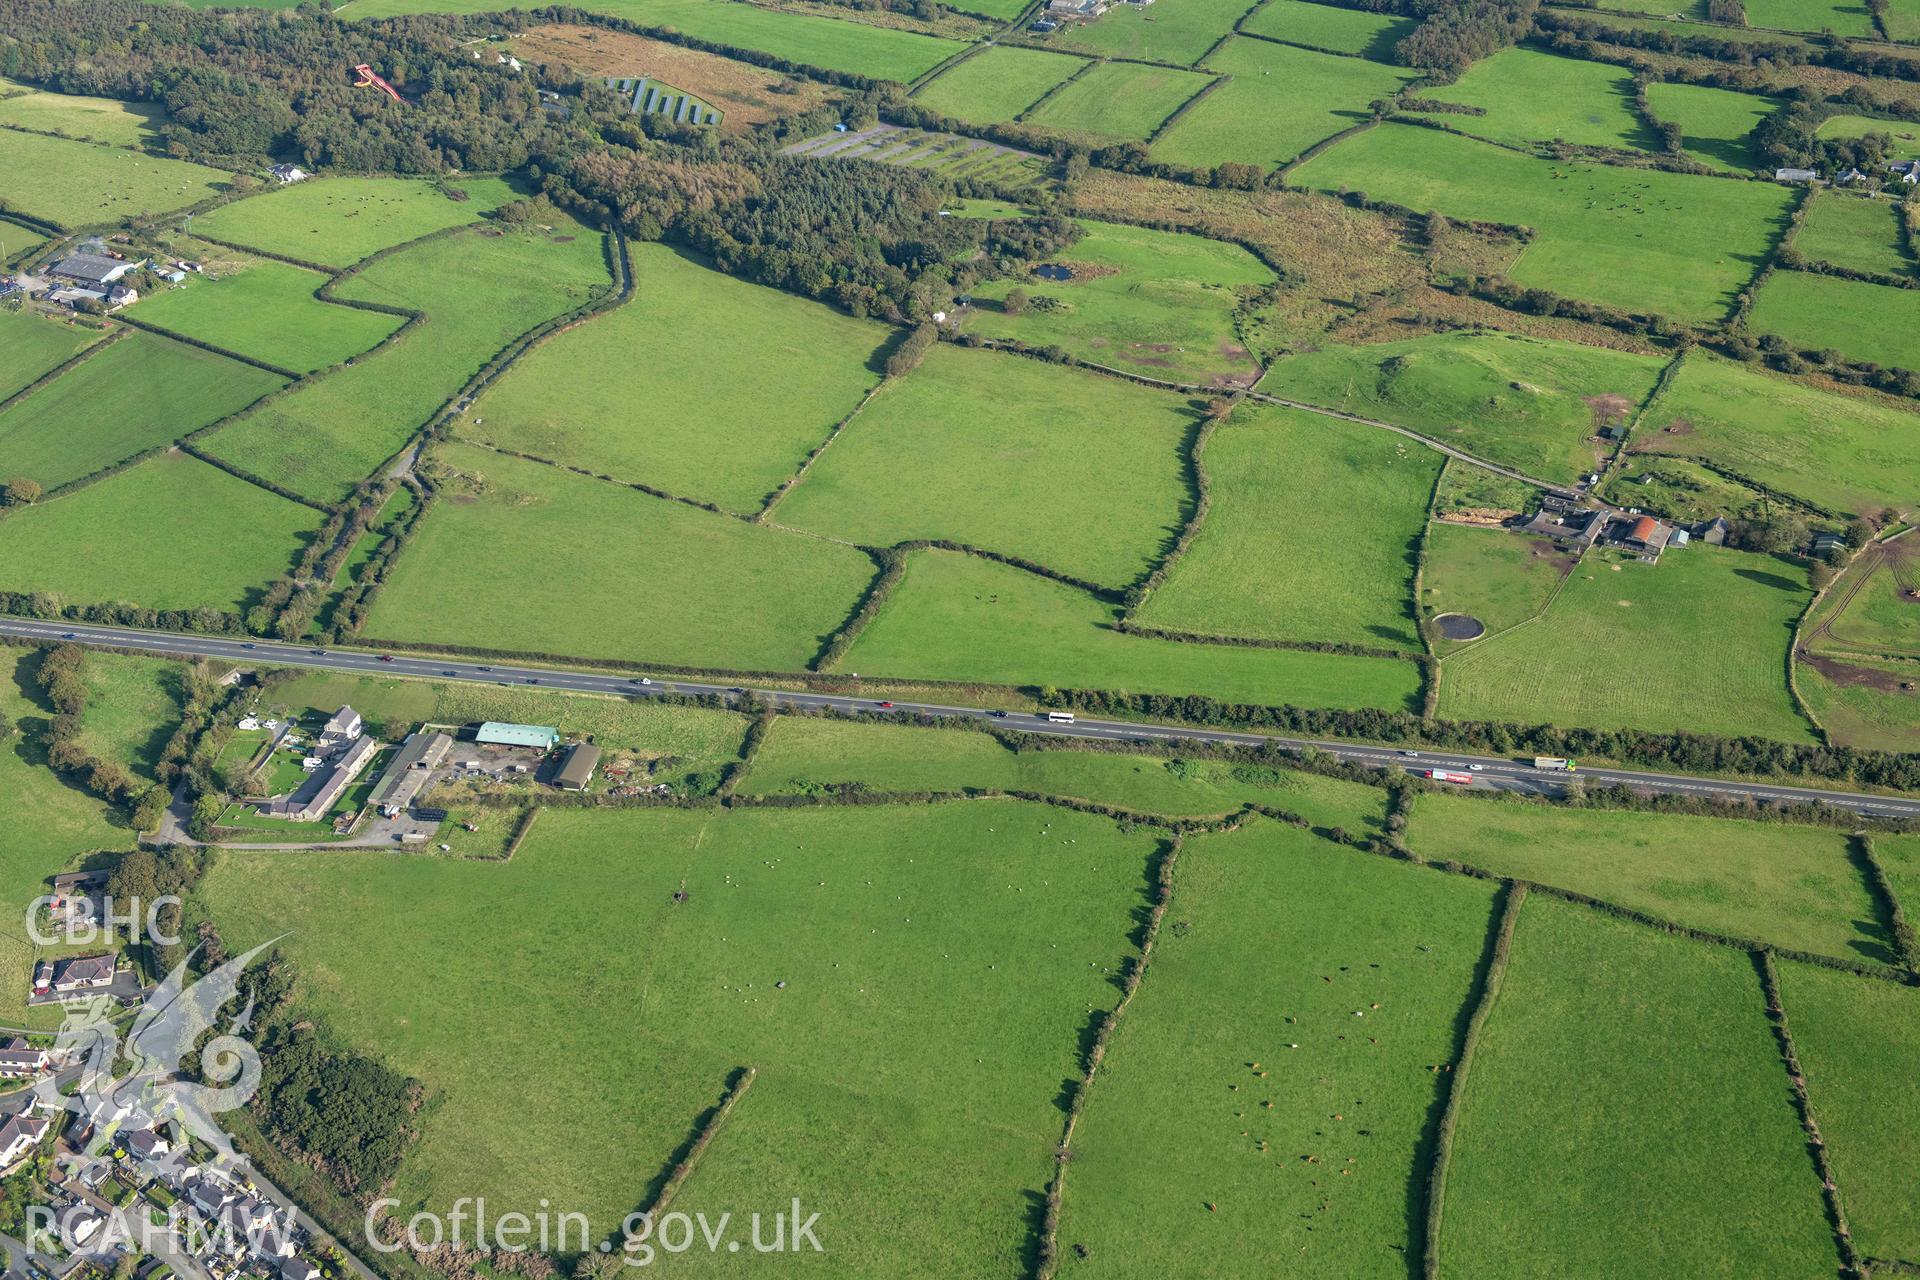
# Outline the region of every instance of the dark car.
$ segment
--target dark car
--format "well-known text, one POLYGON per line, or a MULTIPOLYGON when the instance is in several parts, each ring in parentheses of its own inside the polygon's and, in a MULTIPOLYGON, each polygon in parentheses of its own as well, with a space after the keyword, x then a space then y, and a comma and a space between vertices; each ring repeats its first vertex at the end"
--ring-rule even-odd
POLYGON ((390 663, 396 660, 392 655, 381 655, 379 659, 380 661, 390 663))
POLYGON ((250 642, 244 642, 241 647, 247 650, 252 650, 257 648, 257 644, 250 642))
POLYGON ((1009 713, 1004 710, 1000 710, 996 709, 989 712, 990 716, 994 718, 1006 718, 1009 713))
POLYGON ((310 650, 310 653, 315 656, 326 656, 326 650, 317 648, 310 650))
POLYGON ((443 676, 453 677, 457 677, 458 674, 455 670, 447 669, 442 672, 443 676))
POLYGON ((477 667, 478 670, 484 672, 489 672, 493 670, 489 665, 482 665, 477 667))
POLYGON ((540 684, 540 679, 535 677, 528 677, 523 681, 528 684, 540 684))
POLYGON ((63 633, 61 638, 65 640, 73 640, 77 638, 75 633, 63 633))

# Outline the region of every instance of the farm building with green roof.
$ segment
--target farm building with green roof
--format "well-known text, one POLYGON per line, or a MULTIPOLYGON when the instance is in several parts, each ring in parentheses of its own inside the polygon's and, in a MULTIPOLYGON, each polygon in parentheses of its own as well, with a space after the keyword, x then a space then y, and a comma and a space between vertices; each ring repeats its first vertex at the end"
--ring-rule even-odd
POLYGON ((475 733, 475 741, 485 744, 528 747, 549 750, 559 742, 560 732, 554 727, 498 722, 483 722, 475 733))

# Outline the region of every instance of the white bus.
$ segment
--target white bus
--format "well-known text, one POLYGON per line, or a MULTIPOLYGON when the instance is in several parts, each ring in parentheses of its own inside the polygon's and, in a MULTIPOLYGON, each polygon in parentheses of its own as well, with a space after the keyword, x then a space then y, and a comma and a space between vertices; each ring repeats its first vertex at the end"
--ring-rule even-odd
POLYGON ((1076 718, 1072 712, 1060 711, 1048 711, 1045 718, 1051 723, 1066 724, 1073 724, 1076 718))

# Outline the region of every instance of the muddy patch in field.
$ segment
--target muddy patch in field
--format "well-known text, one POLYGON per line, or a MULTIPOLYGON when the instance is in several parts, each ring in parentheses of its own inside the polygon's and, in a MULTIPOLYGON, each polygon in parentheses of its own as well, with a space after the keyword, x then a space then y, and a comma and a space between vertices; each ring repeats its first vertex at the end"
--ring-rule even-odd
POLYGON ((1884 693, 1903 693, 1920 697, 1920 670, 1904 675, 1875 668, 1859 666, 1822 655, 1801 651, 1799 658, 1837 686, 1846 687, 1863 687, 1884 693))

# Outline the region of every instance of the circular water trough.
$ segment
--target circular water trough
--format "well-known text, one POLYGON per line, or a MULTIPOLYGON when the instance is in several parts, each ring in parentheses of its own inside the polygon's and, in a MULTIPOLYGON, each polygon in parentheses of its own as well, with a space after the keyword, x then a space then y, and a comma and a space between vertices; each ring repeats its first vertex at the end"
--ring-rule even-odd
POLYGON ((1463 641, 1475 639, 1485 634, 1486 628, 1480 620, 1469 615, 1461 613, 1448 613, 1435 616, 1435 620, 1443 637, 1450 640, 1463 641))

